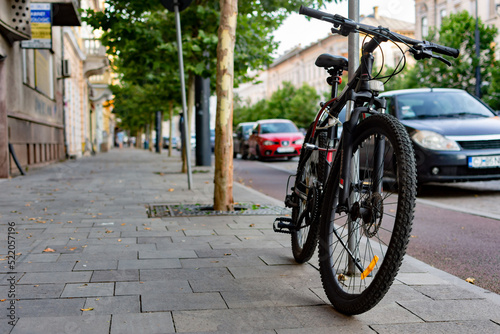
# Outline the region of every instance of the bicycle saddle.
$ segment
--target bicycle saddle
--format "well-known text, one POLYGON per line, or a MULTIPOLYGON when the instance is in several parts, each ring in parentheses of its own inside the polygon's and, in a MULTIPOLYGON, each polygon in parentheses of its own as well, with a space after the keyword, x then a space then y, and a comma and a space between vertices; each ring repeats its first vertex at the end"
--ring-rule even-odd
POLYGON ((339 68, 343 70, 347 70, 348 68, 348 59, 342 56, 336 56, 329 54, 325 53, 323 54, 322 54, 316 59, 315 64, 316 66, 325 68, 325 69, 334 67, 339 68))

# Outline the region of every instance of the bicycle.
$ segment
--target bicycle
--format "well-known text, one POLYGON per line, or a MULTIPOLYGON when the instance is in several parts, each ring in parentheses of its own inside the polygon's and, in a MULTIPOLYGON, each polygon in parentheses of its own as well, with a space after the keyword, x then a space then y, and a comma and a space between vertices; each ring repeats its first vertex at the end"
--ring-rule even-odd
POLYGON ((458 57, 459 50, 424 41, 420 41, 392 32, 386 28, 365 25, 340 16, 330 14, 302 6, 298 13, 334 24, 331 31, 346 36, 352 33, 362 33, 372 38, 363 47, 359 67, 339 96, 338 88, 343 71, 347 70, 348 60, 344 57, 322 54, 316 59, 316 65, 325 69, 329 75, 327 82, 332 86, 331 99, 323 103, 305 137, 291 193, 286 196, 285 205, 292 208, 292 217, 278 217, 273 225, 274 231, 291 234, 292 254, 299 264, 311 259, 319 243, 319 266, 323 287, 330 302, 339 312, 350 315, 363 313, 374 307, 386 294, 398 273, 409 241, 414 212, 416 193, 416 167, 412 144, 405 128, 395 117, 385 113, 386 102, 378 93, 383 90, 382 78, 389 80, 404 69, 406 59, 403 50, 403 66, 399 69, 401 61, 392 74, 385 76, 378 74, 372 77, 374 59, 373 52, 384 42, 399 42, 405 44, 416 59, 435 58, 451 66, 450 62, 437 54, 458 57), (338 137, 339 114, 345 106, 347 111, 342 133, 338 137))

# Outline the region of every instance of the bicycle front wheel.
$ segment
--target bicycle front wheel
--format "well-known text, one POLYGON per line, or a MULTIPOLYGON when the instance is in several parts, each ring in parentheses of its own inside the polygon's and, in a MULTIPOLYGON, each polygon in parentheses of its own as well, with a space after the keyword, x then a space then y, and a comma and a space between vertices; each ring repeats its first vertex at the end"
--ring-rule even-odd
POLYGON ((385 295, 392 283, 400 267, 409 240, 414 211, 416 192, 416 170, 412 145, 405 128, 393 117, 386 114, 375 114, 360 122, 353 134, 353 151, 351 158, 353 166, 349 172, 350 178, 350 191, 348 203, 339 203, 339 191, 342 182, 339 177, 341 159, 336 157, 324 196, 319 242, 320 273, 325 291, 332 305, 340 312, 351 315, 363 313, 375 306, 385 295))

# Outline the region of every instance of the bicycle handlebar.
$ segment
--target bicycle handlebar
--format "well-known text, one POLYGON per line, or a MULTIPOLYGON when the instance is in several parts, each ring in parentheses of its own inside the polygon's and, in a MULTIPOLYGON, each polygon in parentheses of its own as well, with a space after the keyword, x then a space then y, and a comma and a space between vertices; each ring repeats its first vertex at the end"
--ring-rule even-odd
POLYGON ((346 37, 350 33, 359 31, 371 35, 376 35, 388 39, 401 42, 414 46, 413 50, 409 50, 415 55, 415 59, 429 58, 434 57, 443 60, 441 57, 432 55, 433 52, 457 58, 459 54, 459 50, 449 47, 440 45, 426 41, 421 41, 393 32, 381 27, 375 27, 359 23, 347 18, 345 18, 337 14, 331 14, 303 6, 301 6, 299 10, 299 14, 304 15, 331 23, 333 23, 335 27, 340 26, 339 32, 346 37))

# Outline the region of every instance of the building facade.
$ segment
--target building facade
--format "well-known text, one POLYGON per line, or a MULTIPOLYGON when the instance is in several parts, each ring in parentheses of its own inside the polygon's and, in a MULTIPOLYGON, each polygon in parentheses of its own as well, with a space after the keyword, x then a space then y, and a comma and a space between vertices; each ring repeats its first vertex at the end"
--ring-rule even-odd
POLYGON ((104 51, 98 60, 89 54, 83 39, 88 36, 88 29, 82 26, 79 9, 83 8, 102 9, 101 1, 94 0, 86 0, 81 3, 77 0, 46 0, 42 2, 11 0, 0 0, 0 178, 6 178, 20 173, 16 161, 23 170, 59 161, 68 157, 80 157, 85 153, 85 142, 92 142, 90 122, 90 97, 91 87, 89 76, 108 71, 106 53, 104 51))
MULTIPOLYGON (((443 17, 447 16, 453 13, 457 13, 465 10, 469 12, 472 16, 476 17, 476 5, 477 7, 477 13, 484 23, 488 25, 493 25, 500 29, 500 18, 499 14, 500 10, 500 4, 495 0, 438 0, 415 0, 416 27, 415 34, 417 39, 425 39, 429 31, 429 27, 440 27, 443 17)), ((500 42, 500 38, 498 35, 496 43, 500 42)))

